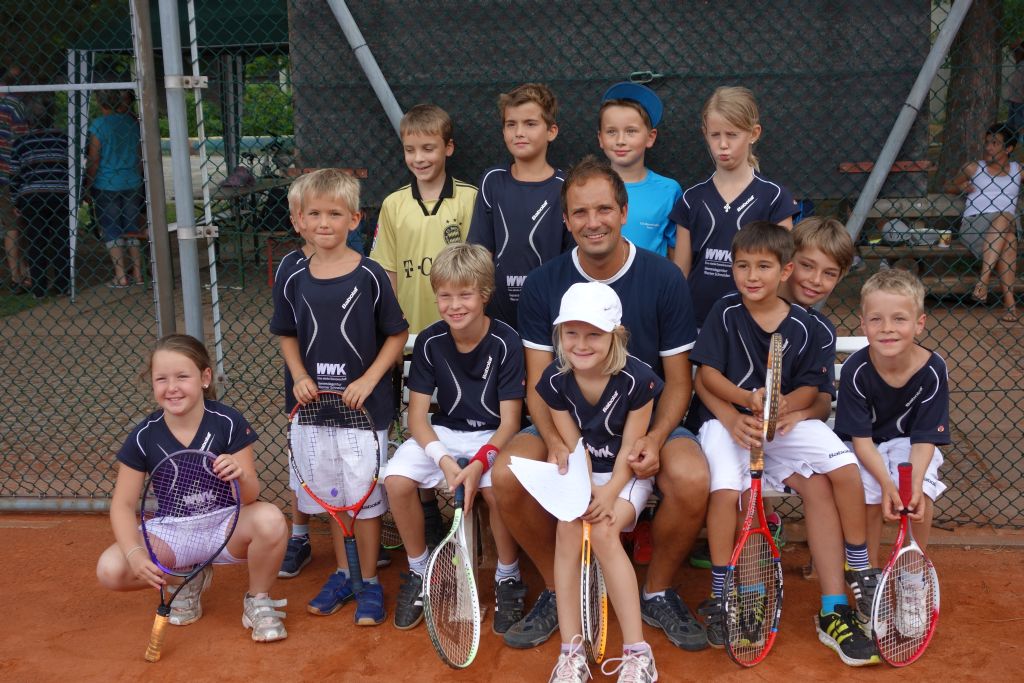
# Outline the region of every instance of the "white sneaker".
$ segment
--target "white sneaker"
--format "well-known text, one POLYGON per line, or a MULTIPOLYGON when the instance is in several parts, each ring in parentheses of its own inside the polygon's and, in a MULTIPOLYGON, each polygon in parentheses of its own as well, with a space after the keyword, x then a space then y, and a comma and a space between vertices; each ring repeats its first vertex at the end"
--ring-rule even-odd
POLYGON ((286 639, 287 635, 282 619, 286 617, 285 613, 276 609, 287 605, 287 600, 273 600, 268 597, 258 598, 250 596, 247 592, 243 600, 243 610, 242 621, 243 627, 252 629, 252 640, 259 642, 269 642, 286 639))
POLYGON ((618 673, 618 683, 653 683, 658 680, 658 675, 651 649, 641 652, 634 652, 624 653, 623 657, 607 659, 602 665, 601 670, 602 674, 608 676, 618 673), (607 666, 614 662, 618 664, 610 670, 606 670, 607 666))
POLYGON ((560 654, 558 661, 549 679, 549 683, 584 683, 592 678, 583 646, 583 640, 581 635, 577 635, 571 640, 569 653, 560 654))
POLYGON ((926 597, 926 588, 922 575, 907 575, 899 577, 896 583, 896 596, 898 607, 896 614, 896 628, 900 634, 907 638, 918 638, 924 635, 928 620, 926 597))
POLYGON ((169 622, 176 626, 184 626, 195 622, 202 616, 201 595, 212 583, 213 570, 212 566, 207 566, 202 571, 180 590, 171 603, 169 622))

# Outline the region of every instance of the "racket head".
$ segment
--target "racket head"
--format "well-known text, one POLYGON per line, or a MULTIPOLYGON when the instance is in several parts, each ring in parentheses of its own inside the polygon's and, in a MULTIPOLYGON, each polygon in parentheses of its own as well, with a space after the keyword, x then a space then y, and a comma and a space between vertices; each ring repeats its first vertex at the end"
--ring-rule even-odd
POLYGON ((430 556, 424 579, 424 617, 431 642, 443 662, 453 668, 460 669, 468 667, 474 660, 478 650, 481 628, 481 614, 475 578, 470 557, 463 538, 459 538, 463 517, 463 509, 459 505, 455 510, 452 526, 447 536, 430 556))
POLYGON ((205 451, 186 449, 169 454, 152 469, 145 483, 140 510, 142 538, 151 559, 165 574, 189 578, 214 560, 225 548, 236 527, 241 506, 240 493, 237 480, 223 481, 212 470, 217 456, 205 451))
POLYGON ((338 512, 351 512, 355 516, 373 492, 377 484, 380 464, 381 444, 371 416, 365 409, 356 409, 346 406, 339 392, 323 391, 310 403, 296 406, 289 418, 289 460, 291 468, 304 491, 320 506, 334 517, 348 536, 352 534, 352 521, 338 512))
POLYGON ((768 361, 766 370, 765 397, 763 420, 763 437, 765 441, 772 441, 775 435, 781 392, 783 344, 783 338, 781 334, 773 333, 770 338, 768 361))
POLYGON ((774 644, 780 622, 783 593, 783 575, 780 554, 768 529, 762 506, 760 478, 752 479, 749 507, 743 530, 727 568, 723 593, 726 633, 726 648, 732 660, 744 667, 751 667, 764 660, 774 644))
POLYGON ((605 654, 607 637, 608 605, 607 589, 601 568, 592 550, 590 539, 590 524, 583 521, 583 538, 581 550, 580 595, 582 631, 584 647, 590 661, 596 664, 600 664, 605 654))

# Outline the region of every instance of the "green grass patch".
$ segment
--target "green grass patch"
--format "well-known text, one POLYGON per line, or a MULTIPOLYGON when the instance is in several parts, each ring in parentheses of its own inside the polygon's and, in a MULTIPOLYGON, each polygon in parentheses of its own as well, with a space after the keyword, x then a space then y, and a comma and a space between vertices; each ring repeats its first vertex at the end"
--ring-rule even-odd
POLYGON ((2 293, 0 296, 0 318, 10 316, 32 308, 41 302, 34 299, 31 294, 14 295, 9 293, 2 293))

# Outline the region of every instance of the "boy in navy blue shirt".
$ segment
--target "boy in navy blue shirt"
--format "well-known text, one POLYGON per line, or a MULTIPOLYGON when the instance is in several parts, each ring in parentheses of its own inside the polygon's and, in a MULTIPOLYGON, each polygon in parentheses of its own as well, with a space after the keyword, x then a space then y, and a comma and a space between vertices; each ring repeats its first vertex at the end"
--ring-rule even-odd
MULTIPOLYGON (((917 542, 925 549, 929 540, 934 500, 946 490, 937 473, 944 460, 937 446, 950 444, 948 378, 946 364, 940 355, 921 346, 914 339, 924 331, 924 285, 911 273, 897 269, 878 272, 866 281, 861 290, 861 325, 870 345, 850 356, 842 367, 836 418, 836 433, 850 441, 860 462, 868 514, 869 551, 873 561, 877 561, 883 515, 889 521, 898 521, 902 505, 896 484, 899 464, 908 461, 913 465, 912 497, 908 506, 917 542)), ((900 584, 910 596, 901 602, 902 619, 897 619, 897 627, 905 637, 918 638, 927 624, 923 574, 919 580, 900 584)))
POLYGON ((519 429, 525 392, 522 342, 512 327, 483 313, 494 286, 494 267, 487 250, 478 245, 460 244, 445 247, 433 262, 430 277, 441 319, 417 335, 407 385, 410 391, 408 418, 411 438, 402 443, 389 462, 384 478, 391 510, 409 558, 410 572, 403 575, 394 620, 397 629, 411 629, 420 623, 423 613, 422 590, 429 554, 424 539, 424 517, 417 490, 445 485, 451 491, 465 483, 466 509, 471 511, 478 489, 488 503, 490 524, 498 555, 495 583, 496 607, 492 631, 501 635, 522 618, 525 590, 518 567, 518 546, 504 524, 492 495, 490 468, 502 447, 519 429), (438 409, 431 417, 428 413, 435 390, 438 409), (471 459, 465 468, 458 467, 457 458, 471 459))
MULTIPOLYGON (((393 412, 390 370, 401 358, 409 329, 384 269, 347 247, 348 233, 359 225, 359 182, 339 169, 322 169, 309 175, 302 189, 302 223, 317 251, 288 277, 276 295, 271 332, 280 337, 283 357, 294 379, 294 397, 301 405, 314 400, 320 390, 342 392, 345 404, 353 408, 366 407, 378 429, 378 438, 384 443, 393 412)), ((380 542, 381 518, 387 507, 382 489, 376 488, 355 521, 355 533, 364 571, 374 571, 374 576, 364 577, 365 589, 357 595, 356 624, 375 625, 384 621, 383 595, 375 574, 380 542)), ((353 596, 341 531, 336 523, 330 524, 338 567, 307 608, 312 614, 333 614, 353 596)), ((316 504, 299 494, 299 508, 308 513, 320 512, 316 504)))
MULTIPOLYGON (((789 303, 778 296, 779 287, 792 273, 793 240, 787 229, 766 221, 755 221, 736 234, 732 244, 732 268, 738 292, 724 296, 711 309, 690 358, 699 365, 696 410, 701 425, 699 435, 711 472, 711 498, 707 523, 712 563, 712 596, 701 609, 707 618, 709 644, 724 646, 723 586, 726 568, 733 547, 741 492, 750 489, 749 449, 762 439, 758 415, 764 398, 765 364, 771 334, 780 332, 784 339, 781 413, 809 408, 816 400, 828 368, 822 365, 815 322, 803 307, 789 303)), ((793 475, 828 474, 837 499, 849 500, 859 495, 856 458, 823 422, 806 419, 777 434, 774 441, 765 444, 765 486, 778 489, 793 475)), ((854 666, 879 662, 849 605, 841 605, 839 595, 830 596, 827 614, 819 614, 819 632, 843 643, 859 645, 853 653, 837 650, 846 663, 854 666)), ((842 529, 846 537, 847 562, 855 569, 868 569, 863 523, 860 529, 842 529)))
POLYGON ((564 178, 564 173, 548 164, 547 150, 558 134, 556 119, 558 105, 554 93, 544 84, 526 83, 498 96, 498 106, 501 117, 505 144, 513 158, 512 162, 487 170, 482 177, 467 241, 487 247, 495 263, 495 289, 487 308, 487 314, 518 329, 517 307, 523 284, 531 271, 573 246, 572 237, 563 225, 560 195, 564 178))

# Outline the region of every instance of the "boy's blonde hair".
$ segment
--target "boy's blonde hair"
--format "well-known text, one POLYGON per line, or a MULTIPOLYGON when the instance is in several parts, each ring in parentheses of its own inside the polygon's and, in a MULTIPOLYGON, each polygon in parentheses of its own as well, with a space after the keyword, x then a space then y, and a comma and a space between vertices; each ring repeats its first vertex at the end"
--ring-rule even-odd
POLYGON ((359 212, 360 192, 360 185, 358 180, 344 170, 336 168, 323 168, 315 171, 305 176, 306 180, 300 189, 301 203, 304 210, 307 201, 314 197, 322 197, 334 201, 344 202, 350 211, 354 213, 359 212))
MULTIPOLYGON (((702 130, 706 130, 706 121, 709 113, 714 112, 720 115, 730 124, 744 131, 753 132, 754 128, 759 125, 759 110, 752 91, 742 86, 723 86, 716 89, 713 94, 705 103, 701 112, 701 124, 702 130)), ((751 145, 748 151, 748 162, 754 169, 759 171, 759 163, 751 145)))
POLYGON ((792 235, 795 249, 797 253, 806 248, 815 248, 819 250, 836 263, 840 268, 840 278, 848 273, 856 254, 855 246, 843 223, 834 217, 830 216, 811 216, 802 220, 793 228, 792 235))
POLYGON ((542 117, 549 128, 555 125, 558 109, 558 103, 555 95, 548 86, 538 83, 526 83, 516 87, 507 93, 501 93, 498 98, 498 108, 503 124, 506 109, 532 102, 537 104, 542 109, 542 117))
POLYGON ((407 134, 440 135, 446 144, 453 140, 453 124, 450 116, 444 109, 432 104, 417 104, 408 110, 400 121, 400 135, 403 139, 407 134))
POLYGON ((457 243, 445 246, 433 261, 429 277, 430 284, 435 294, 439 288, 446 285, 475 287, 488 302, 494 290, 495 269, 493 261, 487 249, 481 245, 464 243, 457 243))
POLYGON ((925 288, 917 276, 910 272, 899 268, 890 268, 892 269, 881 270, 870 276, 861 288, 861 309, 866 296, 876 292, 884 292, 909 297, 913 302, 919 315, 924 312, 925 288))
POLYGON ((303 189, 308 179, 308 174, 303 174, 294 179, 289 187, 287 196, 289 212, 293 216, 301 213, 302 209, 302 205, 303 189))
MULTIPOLYGON (((609 334, 613 335, 610 349, 601 370, 602 374, 609 375, 614 375, 624 370, 628 353, 628 345, 629 333, 625 326, 620 324, 609 334)), ((553 328, 553 343, 559 371, 564 373, 573 371, 571 363, 562 348, 560 335, 562 327, 567 323, 561 323, 553 328)))

